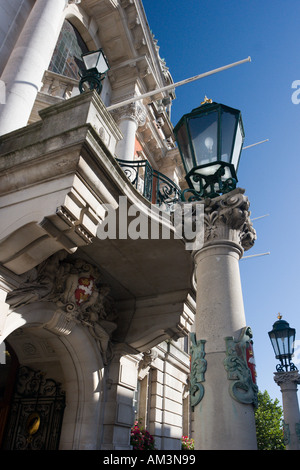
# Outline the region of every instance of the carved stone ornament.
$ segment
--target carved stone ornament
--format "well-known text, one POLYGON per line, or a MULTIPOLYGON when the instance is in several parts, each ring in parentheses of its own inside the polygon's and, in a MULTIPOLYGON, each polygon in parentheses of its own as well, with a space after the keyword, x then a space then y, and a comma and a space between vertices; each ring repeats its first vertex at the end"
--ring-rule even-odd
POLYGON ((150 369, 152 362, 157 358, 158 354, 158 353, 152 350, 148 350, 143 353, 143 356, 138 365, 138 376, 139 380, 142 380, 148 373, 150 369))
POLYGON ((199 404, 202 399, 204 395, 204 387, 201 383, 205 381, 205 374, 207 367, 207 362, 205 358, 205 340, 196 340, 196 334, 191 332, 191 363, 190 386, 190 392, 191 406, 193 411, 194 411, 195 406, 199 404))
POLYGON ((67 255, 65 251, 60 251, 49 258, 28 273, 27 280, 16 289, 7 295, 7 302, 13 311, 34 302, 50 302, 56 304, 56 310, 52 318, 44 327, 53 331, 58 334, 66 335, 71 333, 73 327, 78 324, 86 328, 94 338, 102 354, 105 365, 112 355, 110 339, 113 331, 117 328, 116 319, 116 313, 113 301, 110 295, 110 288, 102 283, 100 273, 96 267, 79 258, 71 259, 66 259, 67 255))
POLYGON ((252 333, 250 327, 245 327, 242 331, 239 340, 237 341, 232 337, 225 337, 226 347, 226 357, 224 361, 224 365, 227 372, 228 378, 232 382, 229 387, 230 394, 233 398, 241 403, 248 404, 252 404, 257 408, 258 400, 258 387, 256 384, 256 377, 252 343, 252 333))
POLYGON ((216 198, 204 200, 204 243, 215 243, 222 240, 226 240, 234 242, 241 246, 246 252, 253 246, 256 239, 256 233, 251 221, 249 208, 250 204, 248 198, 244 195, 245 189, 237 188, 229 193, 216 198))

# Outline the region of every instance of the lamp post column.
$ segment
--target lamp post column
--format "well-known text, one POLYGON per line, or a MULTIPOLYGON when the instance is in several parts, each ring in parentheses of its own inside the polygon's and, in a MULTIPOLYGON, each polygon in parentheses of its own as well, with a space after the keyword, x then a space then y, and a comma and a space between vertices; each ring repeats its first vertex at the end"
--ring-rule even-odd
POLYGON ((28 18, 3 72, 1 79, 4 83, 6 92, 5 103, 0 105, 0 136, 27 125, 34 102, 41 85, 41 81, 45 70, 48 66, 58 37, 63 19, 63 12, 67 4, 72 2, 65 0, 36 0, 28 18))
POLYGON ((300 417, 297 393, 297 385, 300 384, 300 374, 296 371, 290 371, 288 372, 278 372, 274 374, 274 380, 280 387, 282 393, 282 397, 284 418, 284 441, 288 450, 300 450, 300 417))
POLYGON ((205 230, 203 247, 194 253, 196 268, 197 294, 195 332, 192 336, 191 353, 192 360, 191 369, 191 403, 194 414, 194 431, 195 449, 200 450, 257 449, 254 409, 257 399, 257 390, 252 352, 252 330, 246 325, 239 269, 239 261, 244 251, 253 245, 256 235, 249 218, 249 201, 244 195, 244 190, 238 189, 219 197, 204 200, 204 222, 205 230))

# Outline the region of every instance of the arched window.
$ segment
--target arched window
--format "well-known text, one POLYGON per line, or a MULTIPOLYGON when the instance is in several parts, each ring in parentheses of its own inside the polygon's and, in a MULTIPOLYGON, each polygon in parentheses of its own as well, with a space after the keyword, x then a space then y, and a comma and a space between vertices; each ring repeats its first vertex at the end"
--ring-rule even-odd
POLYGON ((79 72, 83 65, 80 54, 88 52, 88 48, 77 30, 69 21, 65 20, 62 27, 49 67, 49 70, 61 75, 76 79, 79 79, 79 72))

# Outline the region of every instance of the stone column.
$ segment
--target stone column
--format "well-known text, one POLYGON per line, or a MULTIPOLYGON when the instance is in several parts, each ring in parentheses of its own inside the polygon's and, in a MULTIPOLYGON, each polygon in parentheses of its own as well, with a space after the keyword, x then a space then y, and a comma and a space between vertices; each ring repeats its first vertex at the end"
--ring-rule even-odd
POLYGON ((300 417, 297 393, 297 385, 300 384, 300 376, 298 371, 291 371, 289 372, 278 372, 274 374, 274 380, 280 387, 282 393, 282 397, 284 418, 284 441, 288 450, 300 450, 300 417))
POLYGON ((192 357, 191 376, 191 403, 194 414, 194 428, 195 450, 249 450, 257 448, 254 412, 254 406, 257 402, 257 387, 255 381, 255 373, 249 368, 253 366, 248 360, 252 353, 252 330, 246 325, 239 269, 239 260, 245 250, 251 248, 256 236, 249 217, 249 201, 244 195, 244 190, 239 188, 225 195, 204 201, 204 246, 194 253, 196 269, 197 297, 195 332, 192 336, 191 353, 192 357))
POLYGON ((117 157, 122 160, 132 161, 134 158, 135 142, 136 136, 136 132, 139 127, 145 124, 146 118, 146 113, 143 106, 139 103, 136 102, 118 109, 115 111, 113 111, 113 115, 122 133, 123 139, 119 141, 117 146, 116 153, 117 157))
POLYGON ((36 0, 28 18, 9 59, 3 72, 1 79, 5 84, 5 104, 0 104, 0 136, 27 125, 30 114, 38 92, 40 88, 43 75, 49 64, 60 30, 63 19, 63 12, 67 3, 72 3, 65 0, 36 0))

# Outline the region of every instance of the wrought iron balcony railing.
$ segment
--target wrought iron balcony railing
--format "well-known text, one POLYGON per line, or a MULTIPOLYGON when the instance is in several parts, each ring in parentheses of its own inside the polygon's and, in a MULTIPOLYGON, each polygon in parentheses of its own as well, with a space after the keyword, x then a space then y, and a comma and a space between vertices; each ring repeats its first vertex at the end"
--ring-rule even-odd
POLYGON ((172 180, 165 175, 154 169, 147 160, 135 161, 131 161, 116 159, 129 180, 144 197, 154 204, 158 205, 160 207, 164 206, 168 210, 170 210, 171 206, 176 203, 181 199, 181 190, 172 180))

